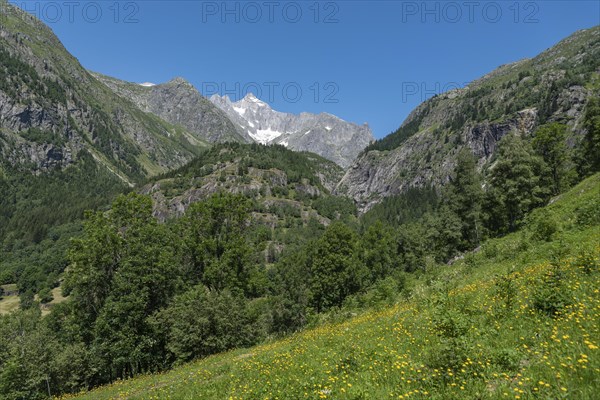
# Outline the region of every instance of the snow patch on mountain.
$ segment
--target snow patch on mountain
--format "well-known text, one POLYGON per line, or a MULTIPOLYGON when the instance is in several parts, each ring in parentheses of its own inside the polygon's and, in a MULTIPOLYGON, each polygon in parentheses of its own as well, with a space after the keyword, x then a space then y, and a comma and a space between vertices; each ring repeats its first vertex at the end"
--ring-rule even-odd
POLYGON ((259 129, 254 133, 248 132, 251 137, 257 142, 263 144, 267 144, 271 142, 275 139, 284 134, 278 131, 273 130, 270 128, 266 129, 259 129))
POLYGON ((248 93, 241 101, 245 101, 253 103, 260 107, 264 107, 268 105, 253 95, 252 93, 248 93))
POLYGON ((245 108, 233 106, 233 108, 236 112, 242 116, 245 114, 246 110, 245 108))

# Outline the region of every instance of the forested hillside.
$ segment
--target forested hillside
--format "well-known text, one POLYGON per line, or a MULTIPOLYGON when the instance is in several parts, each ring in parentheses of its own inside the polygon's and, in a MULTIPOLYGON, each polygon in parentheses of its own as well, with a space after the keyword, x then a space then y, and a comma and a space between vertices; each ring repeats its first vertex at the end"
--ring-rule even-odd
MULTIPOLYGON (((160 222, 170 221, 183 215, 189 206, 219 193, 241 194, 248 201, 247 208, 252 225, 249 229, 256 238, 252 245, 252 255, 268 265, 278 259, 286 247, 305 242, 305 228, 321 230, 335 220, 356 221, 356 208, 350 199, 332 196, 330 190, 344 173, 339 166, 314 154, 293 152, 281 146, 245 145, 234 143, 216 145, 185 166, 153 179, 134 191, 150 195, 153 200, 153 214, 160 222)), ((32 238, 33 244, 23 239, 11 248, 5 246, 6 255, 0 264, 0 284, 17 284, 22 306, 32 305, 37 295, 57 288, 68 263, 66 251, 70 239, 81 234, 81 215, 67 207, 60 209, 71 214, 63 215, 60 210, 31 215, 31 210, 25 207, 19 211, 25 214, 17 220, 23 225, 32 220, 32 224, 21 229, 42 230, 39 238, 32 238), (71 220, 76 222, 60 225, 63 220, 71 220)), ((51 180, 54 175, 65 174, 57 171, 37 178, 39 183, 29 195, 35 198, 50 196, 83 209, 104 209, 107 200, 126 190, 121 186, 98 185, 98 179, 84 195, 78 191, 89 186, 86 174, 68 175, 69 185, 63 185, 59 179, 51 180)), ((7 224, 4 229, 14 235, 18 228, 7 224)), ((96 168, 90 159, 89 168, 96 168)), ((22 193, 16 192, 15 197, 22 193)))
MULTIPOLYGON (((369 288, 346 294, 338 308, 322 301, 336 294, 325 290, 326 296, 308 298, 309 303, 330 310, 308 323, 315 327, 279 340, 203 359, 162 374, 153 374, 112 384, 74 398, 104 399, 123 398, 264 398, 286 397, 303 398, 379 398, 391 396, 405 398, 549 398, 592 398, 599 389, 598 323, 600 250, 598 243, 600 176, 596 174, 560 197, 552 204, 533 213, 519 232, 486 242, 482 248, 449 266, 431 266, 409 275, 392 275, 369 288)), ((168 356, 181 361, 236 346, 246 346, 259 339, 257 327, 264 327, 256 300, 247 305, 228 290, 219 291, 198 285, 174 297, 170 305, 148 320, 163 333, 168 356)), ((334 224, 317 243, 306 264, 296 261, 289 265, 306 265, 309 283, 317 276, 319 285, 310 285, 307 293, 318 294, 326 277, 342 279, 342 271, 328 270, 328 275, 317 275, 317 271, 346 255, 353 236, 334 224)), ((19 322, 27 321, 35 327, 36 316, 6 317, 5 330, 19 322)), ((115 203, 114 212, 137 200, 131 197, 115 203)), ((288 272, 288 280, 303 279, 288 272)), ((38 329, 53 319, 37 322, 38 329)), ((117 304, 106 303, 109 309, 117 310, 117 304)), ((109 349, 123 348, 115 341, 109 349)), ((129 270, 126 276, 131 283, 134 277, 129 270)), ((145 207, 148 216, 151 208, 148 202, 145 207)))
POLYGON ((177 368, 165 374, 155 374, 113 384, 74 398, 101 400, 126 397, 132 399, 163 398, 177 399, 198 398, 328 398, 345 399, 368 398, 434 398, 455 399, 478 398, 550 398, 593 399, 600 388, 599 324, 600 297, 598 293, 600 258, 598 222, 600 176, 595 175, 559 198, 550 206, 538 210, 520 232, 484 244, 481 250, 450 266, 422 271, 399 288, 381 285, 361 295, 350 297, 341 309, 328 313, 324 324, 281 340, 208 358, 177 368), (548 214, 555 218, 555 229, 549 231, 546 224, 548 214))

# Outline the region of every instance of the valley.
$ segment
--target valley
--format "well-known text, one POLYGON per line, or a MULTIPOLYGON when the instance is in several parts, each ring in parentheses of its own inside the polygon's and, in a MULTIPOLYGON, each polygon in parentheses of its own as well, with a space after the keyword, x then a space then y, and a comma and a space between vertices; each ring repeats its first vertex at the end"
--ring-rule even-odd
MULTIPOLYGON (((600 293, 600 25, 577 31, 534 57, 501 66, 461 88, 434 95, 416 107, 393 133, 376 139, 369 124, 359 125, 325 111, 280 112, 250 93, 236 100, 216 94, 207 99, 187 78, 177 77, 156 84, 130 82, 88 70, 66 49, 50 26, 16 5, 0 0, 0 387, 0 399, 194 399, 198 398, 471 399, 592 399, 600 389, 600 293)), ((373 99, 357 95, 366 108, 373 99)))

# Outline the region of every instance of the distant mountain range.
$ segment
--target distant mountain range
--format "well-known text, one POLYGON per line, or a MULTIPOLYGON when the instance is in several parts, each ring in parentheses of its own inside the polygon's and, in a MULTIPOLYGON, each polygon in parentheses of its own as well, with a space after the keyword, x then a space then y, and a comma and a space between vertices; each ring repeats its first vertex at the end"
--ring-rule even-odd
POLYGON ((179 77, 163 84, 143 83, 131 83, 97 73, 91 74, 120 96, 129 100, 142 111, 152 114, 171 124, 183 127, 199 139, 212 143, 229 142, 271 144, 280 144, 292 150, 312 152, 332 161, 343 167, 348 167, 362 150, 374 140, 373 134, 367 124, 361 126, 348 122, 328 113, 315 114, 303 113, 297 115, 275 111, 266 103, 257 98, 251 93, 237 102, 233 102, 226 96, 213 95, 210 99, 206 99, 194 86, 183 78, 179 77))
POLYGON ((280 144, 296 151, 307 151, 315 153, 335 162, 342 167, 348 167, 360 152, 374 140, 372 133, 367 124, 360 126, 343 120, 333 115, 325 113, 318 114, 302 113, 297 115, 275 111, 267 104, 251 94, 236 102, 232 102, 228 96, 213 95, 210 99, 215 105, 225 112, 230 119, 238 127, 240 134, 248 136, 257 143, 266 144, 280 144))

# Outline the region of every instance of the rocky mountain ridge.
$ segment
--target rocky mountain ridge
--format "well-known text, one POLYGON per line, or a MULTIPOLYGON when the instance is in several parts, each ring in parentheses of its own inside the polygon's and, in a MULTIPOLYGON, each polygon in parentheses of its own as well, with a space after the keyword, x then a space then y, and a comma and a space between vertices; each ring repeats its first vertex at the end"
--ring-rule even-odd
POLYGON ((212 142, 232 141, 246 143, 280 144, 292 150, 313 152, 348 169, 334 190, 336 194, 351 197, 364 212, 385 197, 401 193, 410 188, 432 184, 439 186, 447 182, 457 154, 466 146, 478 157, 480 168, 485 169, 493 159, 497 142, 510 131, 528 136, 542 123, 557 121, 567 124, 572 132, 571 143, 576 142, 581 132, 581 116, 588 99, 599 94, 600 27, 578 32, 534 58, 502 66, 465 87, 435 96, 417 107, 394 134, 375 142, 368 126, 349 123, 327 113, 298 115, 278 112, 251 94, 236 102, 216 94, 207 100, 188 82, 179 77, 163 84, 135 84, 86 71, 43 23, 15 6, 3 6, 7 13, 0 26, 0 150, 2 175, 15 168, 30 171, 35 175, 76 165, 81 155, 85 153, 120 182, 132 186, 150 176, 165 173, 190 161, 212 142))
POLYGON ((97 73, 92 74, 119 95, 131 101, 141 110, 155 115, 172 124, 181 126, 196 135, 198 139, 213 143, 231 141, 246 143, 252 142, 247 135, 240 134, 238 130, 223 112, 203 96, 199 92, 191 83, 180 77, 175 78, 168 82, 161 84, 144 83, 138 84, 123 81, 97 73))
POLYGON ((298 115, 276 111, 250 93, 237 102, 232 102, 228 96, 213 95, 210 99, 216 106, 223 110, 239 129, 250 137, 256 142, 263 144, 281 144, 295 151, 308 151, 322 156, 345 168, 349 166, 363 148, 373 141, 373 135, 367 124, 360 126, 343 120, 333 115, 326 113, 317 114, 303 113, 298 115))
POLYGON ((253 201, 253 219, 258 223, 283 232, 292 225, 304 225, 313 220, 322 225, 328 225, 331 220, 356 211, 350 199, 332 196, 331 192, 343 174, 342 167, 313 153, 295 152, 278 145, 267 146, 256 144, 225 143, 216 144, 189 164, 155 179, 140 188, 139 192, 152 196, 155 216, 162 221, 182 216, 190 205, 196 202, 205 200, 214 194, 224 191, 236 194, 242 194, 253 201))

